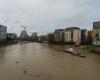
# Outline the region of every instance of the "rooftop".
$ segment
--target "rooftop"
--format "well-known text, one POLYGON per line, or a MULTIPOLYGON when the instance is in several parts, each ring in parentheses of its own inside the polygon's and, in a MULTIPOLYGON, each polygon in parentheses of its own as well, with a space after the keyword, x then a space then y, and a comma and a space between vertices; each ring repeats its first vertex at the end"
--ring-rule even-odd
POLYGON ((56 29, 55 32, 64 31, 64 29, 56 29))
POLYGON ((93 22, 93 28, 100 28, 100 21, 96 21, 98 22, 93 22))
POLYGON ((76 29, 81 29, 77 27, 68 27, 70 28, 66 28, 65 30, 69 30, 76 29))
POLYGON ((7 27, 5 26, 0 24, 0 27, 7 27))

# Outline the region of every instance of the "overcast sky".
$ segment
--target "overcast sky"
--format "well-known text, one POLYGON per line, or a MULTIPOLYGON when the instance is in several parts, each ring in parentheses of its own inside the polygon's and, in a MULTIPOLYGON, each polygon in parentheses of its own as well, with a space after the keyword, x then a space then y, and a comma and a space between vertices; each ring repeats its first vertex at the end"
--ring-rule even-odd
POLYGON ((6 25, 8 29, 8 32, 17 32, 15 33, 20 34, 21 30, 22 30, 21 26, 23 25, 31 28, 27 28, 28 32, 29 33, 34 32, 38 32, 40 34, 45 34, 49 32, 53 32, 56 29, 70 27, 76 26, 77 27, 91 29, 92 27, 92 22, 95 21, 100 21, 100 0, 0 0, 0 24, 6 25))

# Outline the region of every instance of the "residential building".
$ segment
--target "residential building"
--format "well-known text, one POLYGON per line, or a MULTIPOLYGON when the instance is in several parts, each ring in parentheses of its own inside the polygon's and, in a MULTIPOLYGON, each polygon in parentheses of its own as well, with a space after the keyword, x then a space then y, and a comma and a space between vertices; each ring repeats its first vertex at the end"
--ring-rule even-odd
POLYGON ((40 35, 42 36, 38 36, 38 42, 43 43, 41 42, 46 42, 47 40, 47 35, 40 35))
POLYGON ((20 39, 24 41, 26 41, 30 38, 29 37, 26 30, 23 30, 20 35, 20 39))
POLYGON ((60 44, 64 42, 64 30, 62 29, 56 29, 54 33, 55 37, 55 42, 60 44))
POLYGON ((47 36, 47 40, 49 44, 54 44, 55 42, 55 34, 53 33, 49 33, 47 36))
POLYGON ((15 33, 7 33, 7 40, 17 40, 17 34, 15 33))
POLYGON ((93 22, 93 31, 92 35, 93 41, 93 45, 100 45, 100 21, 96 22, 93 22))
POLYGON ((37 41, 37 32, 33 32, 31 36, 31 40, 33 41, 37 41))
POLYGON ((5 41, 7 37, 6 32, 7 34, 7 27, 2 25, 0 25, 0 41, 5 41))
POLYGON ((64 32, 64 39, 65 43, 73 44, 74 43, 80 40, 81 42, 81 32, 80 28, 76 27, 68 27, 70 28, 66 28, 64 32))
POLYGON ((92 41, 93 43, 92 38, 92 31, 88 31, 88 38, 87 43, 88 45, 92 45, 92 41))
POLYGON ((87 44, 88 37, 88 33, 87 29, 81 29, 81 44, 87 44))

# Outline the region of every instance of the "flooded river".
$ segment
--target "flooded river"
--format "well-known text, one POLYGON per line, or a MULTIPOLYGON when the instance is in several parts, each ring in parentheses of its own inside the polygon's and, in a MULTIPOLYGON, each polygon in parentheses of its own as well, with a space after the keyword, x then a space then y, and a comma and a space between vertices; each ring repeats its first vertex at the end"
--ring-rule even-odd
POLYGON ((100 80, 100 55, 96 54, 90 54, 90 53, 86 51, 85 53, 87 53, 87 57, 86 58, 82 58, 75 56, 71 55, 68 53, 63 52, 59 51, 54 48, 56 46, 49 46, 44 44, 34 43, 28 43, 24 44, 20 44, 12 45, 0 48, 0 80, 100 80))

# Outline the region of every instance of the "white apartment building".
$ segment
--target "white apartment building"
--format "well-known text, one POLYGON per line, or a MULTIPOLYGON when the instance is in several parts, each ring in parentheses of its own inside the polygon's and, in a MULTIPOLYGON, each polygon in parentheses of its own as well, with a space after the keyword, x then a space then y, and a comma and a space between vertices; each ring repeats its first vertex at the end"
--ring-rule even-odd
POLYGON ((74 43, 80 40, 81 40, 81 32, 80 28, 74 27, 69 27, 71 28, 66 28, 64 32, 64 41, 67 42, 73 42, 74 43))

